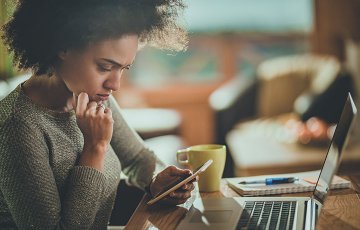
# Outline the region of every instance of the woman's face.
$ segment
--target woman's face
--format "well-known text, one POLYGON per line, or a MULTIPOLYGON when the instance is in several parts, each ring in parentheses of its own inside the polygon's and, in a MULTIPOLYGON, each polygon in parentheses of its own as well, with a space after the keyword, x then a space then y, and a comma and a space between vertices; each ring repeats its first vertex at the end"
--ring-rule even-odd
POLYGON ((69 90, 77 95, 78 95, 82 92, 88 93, 90 101, 98 101, 107 100, 112 91, 119 90, 121 77, 124 70, 129 69, 135 58, 138 47, 138 37, 135 35, 127 35, 117 39, 106 40, 91 44, 86 48, 82 50, 69 50, 60 54, 59 56, 61 61, 56 73, 58 77, 62 79, 69 90))

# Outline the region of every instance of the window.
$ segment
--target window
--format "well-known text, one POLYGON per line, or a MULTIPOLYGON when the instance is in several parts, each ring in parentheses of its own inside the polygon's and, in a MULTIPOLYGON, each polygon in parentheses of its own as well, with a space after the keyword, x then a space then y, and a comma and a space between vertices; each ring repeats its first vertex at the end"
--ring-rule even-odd
POLYGON ((312 29, 313 15, 313 0, 200 0, 186 0, 187 7, 184 12, 184 24, 190 33, 190 40, 189 49, 184 53, 173 53, 147 48, 139 52, 135 63, 130 74, 129 81, 135 85, 145 87, 153 87, 176 83, 185 83, 198 84, 218 81, 230 75, 234 76, 244 72, 251 75, 258 64, 265 59, 277 56, 298 53, 309 52, 308 37, 312 29))

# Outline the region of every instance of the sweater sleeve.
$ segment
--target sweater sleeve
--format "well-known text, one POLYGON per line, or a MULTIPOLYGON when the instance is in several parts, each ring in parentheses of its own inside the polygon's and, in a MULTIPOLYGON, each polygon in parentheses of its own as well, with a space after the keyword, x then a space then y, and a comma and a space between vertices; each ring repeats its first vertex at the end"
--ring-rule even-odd
POLYGON ((122 116, 120 108, 114 98, 110 96, 109 104, 114 120, 114 127, 113 136, 111 141, 111 145, 120 160, 124 172, 128 177, 128 183, 138 187, 144 190, 154 176, 167 166, 155 155, 153 151, 149 149, 145 146, 144 141, 140 137, 127 123, 122 116))
POLYGON ((0 124, 0 188, 13 219, 19 229, 88 229, 93 223, 99 204, 102 191, 105 185, 105 178, 102 173, 92 168, 76 166, 71 170, 68 179, 65 195, 60 197, 51 167, 49 163, 49 151, 46 143, 46 139, 38 129, 25 121, 21 121, 13 116, 7 119, 3 124, 0 124))

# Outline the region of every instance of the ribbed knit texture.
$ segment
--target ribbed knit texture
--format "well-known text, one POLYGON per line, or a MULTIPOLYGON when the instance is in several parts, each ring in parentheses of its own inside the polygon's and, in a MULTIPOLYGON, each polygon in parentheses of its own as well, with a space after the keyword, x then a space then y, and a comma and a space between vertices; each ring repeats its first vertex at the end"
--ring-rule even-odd
POLYGON ((163 169, 165 165, 157 159, 153 152, 144 147, 143 142, 133 130, 129 128, 121 115, 120 110, 115 100, 111 97, 107 104, 112 111, 115 123, 113 137, 106 155, 104 171, 100 172, 93 168, 77 165, 84 143, 83 136, 76 123, 74 111, 61 113, 49 110, 34 103, 22 92, 20 85, 15 90, 0 102, 0 229, 106 229, 111 214, 121 170, 128 176, 129 183, 142 189, 146 186, 157 172, 163 169))

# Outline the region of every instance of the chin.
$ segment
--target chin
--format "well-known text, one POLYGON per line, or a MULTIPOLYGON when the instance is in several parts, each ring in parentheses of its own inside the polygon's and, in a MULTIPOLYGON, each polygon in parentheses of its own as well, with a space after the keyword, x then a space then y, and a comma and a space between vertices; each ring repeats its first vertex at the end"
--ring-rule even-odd
POLYGON ((96 96, 92 96, 90 99, 89 97, 89 101, 93 101, 98 102, 103 101, 101 99, 96 96))

